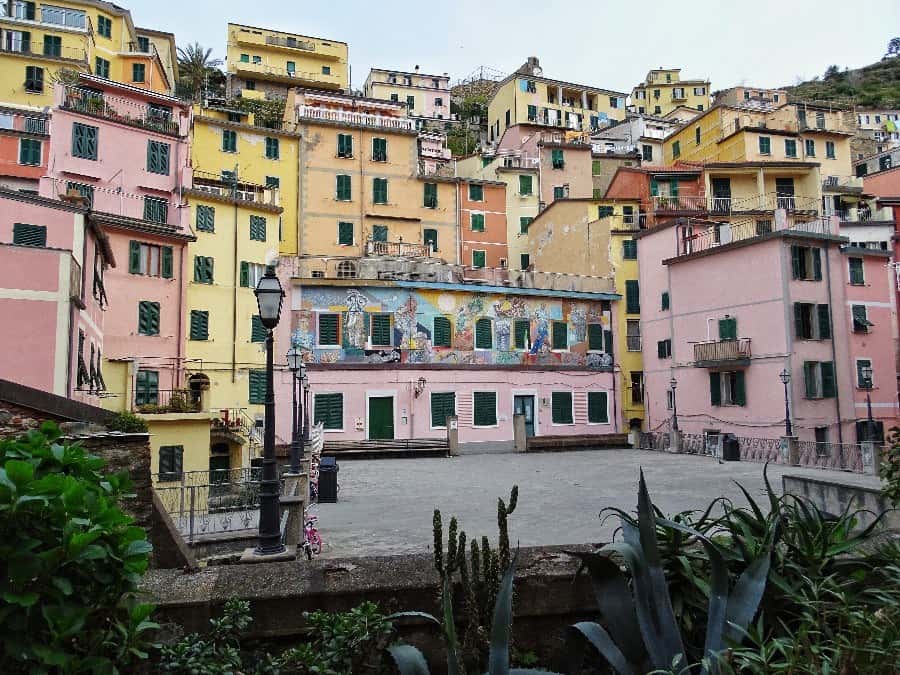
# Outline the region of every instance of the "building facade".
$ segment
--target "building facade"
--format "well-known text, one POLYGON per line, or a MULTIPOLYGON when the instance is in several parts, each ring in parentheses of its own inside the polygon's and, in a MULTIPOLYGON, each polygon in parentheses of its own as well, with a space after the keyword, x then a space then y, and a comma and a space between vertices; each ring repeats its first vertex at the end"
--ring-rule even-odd
POLYGON ((780 89, 767 89, 756 87, 738 86, 715 92, 713 100, 713 105, 737 106, 745 104, 755 104, 775 107, 779 107, 788 103, 787 91, 780 89))
POLYGON ((661 69, 650 70, 643 82, 632 89, 631 96, 631 107, 636 113, 660 116, 665 115, 675 108, 683 106, 700 111, 708 110, 710 102, 710 81, 701 79, 689 80, 681 80, 680 69, 661 69))
POLYGON ((50 115, 45 112, 10 105, 0 107, 0 185, 6 188, 35 193, 37 192, 40 178, 46 173, 50 147, 50 115))
POLYGON ((418 66, 411 72, 372 68, 363 86, 363 95, 368 97, 406 104, 408 116, 435 119, 451 119, 450 106, 450 79, 447 73, 439 75, 420 73, 418 66))
POLYGON ((507 243, 506 193, 507 185, 502 182, 491 182, 473 179, 458 179, 457 184, 457 201, 459 205, 459 218, 460 260, 461 264, 479 268, 487 267, 506 269, 509 265, 509 255, 507 243))

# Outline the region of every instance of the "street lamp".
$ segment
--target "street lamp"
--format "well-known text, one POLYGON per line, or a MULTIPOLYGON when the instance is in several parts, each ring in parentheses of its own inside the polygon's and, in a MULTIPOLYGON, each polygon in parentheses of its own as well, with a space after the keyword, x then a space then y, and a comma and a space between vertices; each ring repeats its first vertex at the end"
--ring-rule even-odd
POLYGON ((260 321, 267 330, 266 341, 266 388, 264 421, 265 427, 262 469, 259 498, 260 506, 258 533, 258 544, 255 550, 255 555, 269 555, 283 553, 285 548, 281 540, 280 523, 279 492, 280 487, 277 474, 275 454, 275 416, 273 352, 274 342, 273 330, 279 322, 283 301, 285 295, 279 280, 275 274, 274 266, 268 265, 254 292, 257 300, 260 321))
POLYGON ((674 431, 679 431, 677 413, 676 395, 677 381, 673 376, 670 382, 670 386, 672 394, 672 406, 673 410, 672 429, 674 431))
POLYGON ((866 391, 867 413, 867 426, 868 430, 866 440, 872 442, 875 440, 875 424, 873 418, 871 400, 870 394, 873 387, 873 369, 870 365, 860 367, 860 374, 862 378, 862 386, 866 391))
POLYGON ((296 474, 300 473, 301 469, 300 463, 304 455, 303 440, 300 432, 301 420, 301 414, 298 408, 298 389, 306 370, 301 351, 292 346, 287 355, 288 366, 292 373, 292 427, 290 465, 290 472, 296 474))
POLYGON ((784 386, 785 414, 785 433, 787 437, 793 437, 792 428, 792 424, 790 415, 788 387, 791 377, 790 372, 785 368, 780 372, 779 377, 784 386))
POLYGON ((303 444, 309 443, 309 413, 310 409, 309 398, 309 394, 310 386, 308 373, 305 368, 301 376, 301 385, 303 389, 303 411, 302 432, 301 436, 303 444))

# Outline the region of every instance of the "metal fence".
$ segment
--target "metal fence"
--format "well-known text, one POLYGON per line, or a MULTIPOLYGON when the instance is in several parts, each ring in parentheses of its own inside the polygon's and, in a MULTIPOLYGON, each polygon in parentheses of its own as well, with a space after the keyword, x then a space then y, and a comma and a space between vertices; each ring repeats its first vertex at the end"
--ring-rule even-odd
POLYGON ((860 444, 854 444, 806 441, 798 441, 799 459, 799 465, 805 467, 849 471, 861 473, 864 471, 862 449, 860 444))
POLYGON ((670 446, 670 436, 668 432, 641 432, 639 445, 640 449, 663 451, 668 450, 670 446))

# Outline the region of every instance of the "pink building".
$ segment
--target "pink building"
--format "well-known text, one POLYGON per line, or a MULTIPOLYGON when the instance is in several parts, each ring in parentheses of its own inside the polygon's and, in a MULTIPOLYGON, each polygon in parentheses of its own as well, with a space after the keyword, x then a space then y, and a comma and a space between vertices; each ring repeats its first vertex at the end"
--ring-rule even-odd
POLYGON ((639 233, 643 351, 648 429, 668 430, 676 407, 679 429, 690 434, 716 435, 729 432, 743 437, 776 438, 785 434, 784 386, 779 375, 785 369, 790 375, 788 393, 794 434, 802 441, 855 443, 864 440, 859 423, 866 419, 865 390, 860 388, 856 373, 858 360, 871 357, 876 388, 871 391, 874 417, 889 426, 897 417, 896 372, 893 360, 893 297, 883 257, 872 251, 843 250, 848 239, 836 236, 838 219, 797 222, 778 209, 772 229, 759 227, 754 220, 725 223, 683 219, 639 233), (854 332, 853 306, 862 305, 873 318, 867 332, 854 332), (862 261, 864 284, 860 280, 857 259, 862 261))
POLYGON ((97 395, 106 388, 101 370, 102 358, 105 354, 104 333, 104 311, 108 305, 105 272, 116 263, 102 224, 90 218, 84 205, 48 199, 0 188, 0 315, 5 319, 0 330, 0 347, 4 355, 0 369, 0 377, 52 393, 97 405, 97 395))
POLYGON ((50 114, 32 109, 23 109, 0 105, 0 186, 17 190, 37 192, 39 178, 46 172, 50 143, 50 114))
MULTIPOLYGON (((191 186, 189 131, 191 120, 191 106, 177 99, 89 75, 81 75, 78 86, 55 86, 54 131, 47 175, 41 179, 40 192, 46 198, 80 195, 89 203, 92 216, 109 234, 109 245, 120 264, 107 278, 107 292, 113 300, 105 322, 105 361, 118 362, 124 367, 109 368, 106 383, 110 393, 121 397, 134 390, 135 401, 122 401, 122 407, 154 401, 154 390, 163 392, 181 387, 184 347, 186 244, 195 239, 189 227, 189 210, 181 192, 191 186)), ((193 271, 203 277, 213 274, 211 266, 193 271)))

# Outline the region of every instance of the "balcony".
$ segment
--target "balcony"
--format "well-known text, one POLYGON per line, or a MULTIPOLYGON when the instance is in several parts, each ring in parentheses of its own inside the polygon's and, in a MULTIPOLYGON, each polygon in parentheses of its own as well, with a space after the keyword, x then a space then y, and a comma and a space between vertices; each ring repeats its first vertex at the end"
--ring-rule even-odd
POLYGON ((194 393, 187 389, 175 389, 171 390, 139 390, 135 392, 132 410, 142 414, 192 413, 202 411, 201 401, 194 393))
POLYGON ((838 217, 842 223, 889 223, 894 221, 893 211, 890 207, 874 208, 861 208, 860 207, 837 210, 830 214, 838 217))
MULTIPOLYGON (((677 226, 677 256, 689 255, 713 249, 728 244, 764 236, 776 231, 774 220, 761 220, 751 219, 742 221, 717 223, 711 224, 694 222, 677 226)), ((777 229, 805 234, 823 236, 835 234, 832 230, 831 221, 826 218, 807 221, 795 221, 789 217, 783 227, 777 229)))
POLYGON ((40 8, 40 19, 26 19, 22 14, 23 7, 12 6, 13 14, 8 15, 8 6, 5 0, 0 5, 0 19, 32 26, 36 24, 49 30, 58 29, 93 34, 93 29, 90 17, 82 11, 56 7, 44 6, 40 8))
POLYGON ((295 70, 290 70, 284 67, 260 63, 243 62, 239 61, 233 64, 234 72, 244 78, 275 81, 295 86, 301 86, 305 83, 314 83, 316 87, 340 88, 341 80, 337 74, 325 74, 321 72, 310 72, 295 70))
POLYGON ((415 120, 403 117, 386 116, 374 114, 333 109, 313 106, 302 105, 297 107, 297 120, 310 120, 349 126, 360 126, 374 128, 381 128, 402 131, 415 132, 415 120))
POLYGON ((726 215, 745 213, 769 212, 780 208, 792 213, 806 213, 810 215, 818 214, 820 206, 819 198, 775 192, 765 193, 741 197, 727 196, 714 196, 708 197, 708 210, 711 214, 726 215))
POLYGON ((861 177, 839 176, 827 176, 823 181, 822 185, 823 191, 830 192, 861 193, 863 189, 863 180, 861 177))
POLYGON ((154 44, 148 41, 146 45, 144 45, 140 42, 127 42, 127 52, 129 53, 144 54, 153 57, 159 56, 157 50, 154 44))
POLYGON ((87 64, 87 51, 81 48, 65 46, 59 46, 44 48, 42 44, 40 48, 28 41, 12 41, 8 39, 0 44, 0 53, 13 54, 24 56, 58 60, 71 63, 87 64))
POLYGON ((365 253, 366 256, 379 256, 400 257, 423 258, 432 257, 434 252, 430 245, 402 242, 396 242, 369 240, 366 242, 365 253))
POLYGON ((708 211, 707 198, 701 195, 677 196, 652 196, 650 203, 651 210, 655 213, 665 212, 670 213, 700 213, 708 211))
POLYGON ((314 41, 298 39, 295 37, 282 37, 269 35, 265 37, 265 43, 266 45, 306 51, 316 51, 316 46, 314 41))
POLYGON ((50 119, 47 117, 42 117, 27 115, 17 112, 5 111, 7 112, 0 112, 0 130, 11 130, 18 131, 33 135, 50 135, 50 119))
POLYGON ((600 155, 607 154, 633 154, 639 152, 637 144, 629 143, 595 142, 591 144, 592 153, 600 155))
POLYGON ((196 170, 193 173, 193 185, 186 193, 200 196, 209 195, 227 201, 245 202, 267 207, 280 208, 280 189, 242 181, 231 180, 218 174, 196 170))
POLYGON ((734 340, 725 340, 700 342, 693 345, 694 357, 694 364, 698 367, 716 367, 721 365, 742 366, 749 365, 751 357, 751 338, 739 338, 734 340))
POLYGON ((66 87, 64 99, 60 107, 65 110, 98 118, 167 135, 182 137, 187 135, 187 131, 182 131, 179 124, 172 116, 171 109, 158 108, 146 103, 76 87, 66 87))

